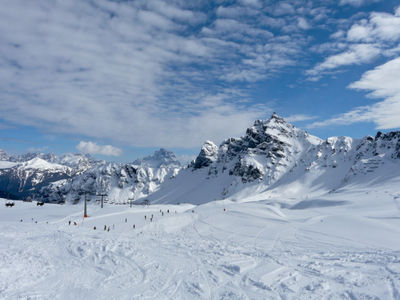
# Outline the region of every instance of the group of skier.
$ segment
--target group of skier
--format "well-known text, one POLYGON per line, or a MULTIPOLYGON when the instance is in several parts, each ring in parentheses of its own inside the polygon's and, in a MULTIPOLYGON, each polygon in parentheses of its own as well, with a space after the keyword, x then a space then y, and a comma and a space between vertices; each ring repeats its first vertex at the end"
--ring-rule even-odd
MULTIPOLYGON (((111 224, 113 225, 111 226, 104 225, 104 231, 105 231, 109 232, 112 228, 114 231, 115 227, 115 224, 111 224)), ((147 220, 148 218, 150 222, 152 222, 154 218, 154 214, 151 214, 151 216, 144 215, 144 219, 147 220)), ((169 214, 171 210, 167 209, 164 213, 164 211, 160 209, 159 214, 160 212, 161 216, 164 216, 165 213, 169 214)), ((69 220, 68 223, 68 225, 72 225, 77 226, 78 224, 77 222, 69 220)), ((126 216, 123 222, 128 223, 128 219, 126 216)), ((132 229, 136 229, 136 224, 132 224, 132 229)), ((97 226, 93 226, 93 230, 97 230, 97 226)), ((174 212, 177 213, 177 211, 174 212)), ((21 221, 22 223, 22 220, 21 221)))

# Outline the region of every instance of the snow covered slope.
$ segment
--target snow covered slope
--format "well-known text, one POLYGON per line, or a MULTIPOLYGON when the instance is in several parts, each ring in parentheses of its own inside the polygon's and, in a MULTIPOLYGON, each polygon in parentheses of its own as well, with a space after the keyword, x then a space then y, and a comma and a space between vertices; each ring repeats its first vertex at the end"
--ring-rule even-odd
POLYGON ((153 203, 191 203, 198 204, 220 199, 242 200, 247 199, 259 200, 268 198, 272 195, 278 195, 290 197, 300 195, 317 196, 333 192, 348 185, 360 185, 379 184, 390 178, 400 177, 400 132, 394 132, 383 134, 379 132, 375 137, 366 137, 362 139, 354 139, 347 137, 333 137, 323 141, 290 124, 274 113, 270 119, 265 121, 256 121, 252 127, 248 128, 245 135, 240 138, 231 138, 225 141, 218 147, 210 141, 206 142, 195 161, 171 180, 166 181, 159 190, 147 198, 153 203))
POLYGON ((0 199, 0 299, 237 299, 400 299, 400 193, 398 189, 400 181, 390 181, 378 187, 342 190, 322 197, 303 199, 301 195, 296 199, 281 197, 254 202, 239 203, 226 200, 212 202, 202 205, 161 205, 139 206, 105 205, 104 209, 90 203, 88 207, 89 218, 82 219, 82 205, 48 205, 39 208, 33 203, 16 202, 14 208, 6 208, 0 199), (104 231, 105 224, 110 230, 104 231))
POLYGON ((161 149, 152 155, 128 164, 106 163, 98 165, 86 171, 67 180, 61 180, 53 183, 41 189, 37 196, 41 199, 47 202, 68 202, 77 203, 83 198, 85 194, 89 194, 89 199, 95 199, 97 194, 107 194, 106 201, 120 204, 127 203, 130 199, 135 200, 148 195, 158 189, 159 185, 167 178, 175 176, 180 171, 180 163, 172 152, 161 149))

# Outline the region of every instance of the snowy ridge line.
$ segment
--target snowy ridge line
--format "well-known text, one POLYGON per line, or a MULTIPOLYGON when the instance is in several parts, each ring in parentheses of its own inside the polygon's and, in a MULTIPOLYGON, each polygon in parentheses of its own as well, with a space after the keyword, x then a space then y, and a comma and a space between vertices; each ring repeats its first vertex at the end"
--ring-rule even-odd
POLYGON ((58 158, 50 154, 31 154, 13 158, 2 152, 0 166, 0 196, 14 195, 23 198, 33 194, 36 198, 46 202, 63 203, 77 203, 83 200, 85 194, 92 195, 107 194, 105 201, 118 204, 128 204, 132 200, 138 203, 145 200, 153 204, 162 203, 187 203, 200 204, 215 200, 228 199, 235 201, 256 201, 275 198, 280 195, 290 198, 321 196, 351 187, 371 185, 378 186, 388 180, 396 180, 400 175, 400 132, 377 133, 375 137, 368 136, 361 139, 355 139, 348 137, 331 137, 324 141, 288 123, 275 113, 267 120, 256 120, 241 138, 230 138, 222 142, 219 147, 211 141, 206 141, 195 160, 183 169, 172 152, 162 149, 149 156, 127 164, 120 164, 96 161, 87 156, 77 155, 68 155, 58 158))
POLYGON ((173 177, 179 172, 181 166, 175 155, 171 152, 161 148, 152 155, 128 164, 116 163, 111 163, 103 161, 97 161, 87 155, 75 154, 68 154, 58 157, 51 154, 27 154, 23 156, 13 157, 1 152, 0 171, 0 196, 6 196, 17 199, 34 198, 41 201, 56 203, 79 203, 86 193, 91 201, 94 195, 106 193, 105 202, 128 203, 131 199, 135 200, 141 198, 158 189, 159 185, 166 179, 173 177))
POLYGON ((288 123, 275 113, 267 120, 257 120, 252 127, 248 128, 244 137, 226 139, 219 147, 210 141, 206 141, 197 158, 186 168, 182 169, 176 177, 163 183, 157 191, 147 197, 152 203, 189 203, 199 204, 221 199, 229 199, 235 201, 257 201, 282 197, 294 199, 321 196, 339 191, 349 186, 379 185, 391 179, 396 180, 400 175, 400 132, 377 133, 375 137, 368 136, 361 139, 353 139, 349 137, 331 137, 324 141, 288 123))

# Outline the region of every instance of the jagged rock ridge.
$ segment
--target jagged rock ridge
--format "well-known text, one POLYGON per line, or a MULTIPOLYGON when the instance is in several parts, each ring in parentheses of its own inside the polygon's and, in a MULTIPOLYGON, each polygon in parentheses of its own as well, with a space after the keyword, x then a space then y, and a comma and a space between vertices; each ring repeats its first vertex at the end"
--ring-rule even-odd
POLYGON ((153 194, 148 198, 154 203, 162 202, 169 203, 183 202, 202 203, 223 198, 238 199, 252 196, 261 198, 272 193, 283 195, 320 194, 332 192, 351 184, 364 184, 381 178, 393 176, 400 176, 400 132, 379 133, 374 137, 366 137, 362 139, 355 139, 348 137, 332 137, 324 141, 290 124, 274 113, 269 120, 257 120, 252 127, 248 128, 245 135, 239 138, 231 138, 224 141, 218 148, 210 141, 206 142, 194 162, 187 168, 181 171, 175 179, 163 184, 159 191, 153 194))
POLYGON ((230 138, 222 142, 218 148, 212 141, 206 141, 196 159, 184 169, 180 170, 180 165, 173 153, 162 148, 153 155, 127 164, 118 164, 103 162, 93 162, 89 158, 80 157, 80 161, 70 155, 61 159, 50 155, 11 157, 0 151, 3 161, 0 170, 0 182, 2 191, 19 190, 20 186, 10 187, 9 180, 13 178, 29 192, 35 191, 38 196, 47 201, 60 201, 77 202, 86 194, 93 195, 106 192, 110 201, 124 203, 131 199, 141 199, 146 198, 154 203, 163 202, 175 203, 180 202, 202 203, 214 200, 228 198, 235 200, 251 197, 255 199, 262 199, 272 194, 286 196, 330 193, 349 186, 368 184, 379 184, 380 180, 390 180, 396 176, 400 177, 400 132, 377 133, 375 137, 368 136, 361 139, 355 139, 348 137, 331 137, 324 141, 288 123, 275 113, 267 120, 256 120, 241 138, 230 138), (42 161, 61 166, 45 172, 47 166, 42 161), (32 159, 27 162, 20 162, 27 158, 32 159))
POLYGON ((73 177, 101 162, 95 160, 89 156, 78 154, 73 154, 57 157, 53 154, 31 153, 16 156, 8 155, 1 149, 0 154, 0 193, 7 198, 23 199, 34 194, 42 188, 52 182, 73 177))
POLYGON ((103 194, 107 194, 106 201, 113 203, 126 203, 131 200, 136 200, 144 197, 155 191, 166 178, 170 178, 176 175, 180 169, 180 163, 172 152, 161 149, 150 156, 140 159, 128 164, 106 163, 93 167, 78 175, 68 179, 54 182, 40 190, 38 197, 48 202, 63 202, 76 203, 80 201, 86 194, 89 199, 96 199, 96 195, 103 194))

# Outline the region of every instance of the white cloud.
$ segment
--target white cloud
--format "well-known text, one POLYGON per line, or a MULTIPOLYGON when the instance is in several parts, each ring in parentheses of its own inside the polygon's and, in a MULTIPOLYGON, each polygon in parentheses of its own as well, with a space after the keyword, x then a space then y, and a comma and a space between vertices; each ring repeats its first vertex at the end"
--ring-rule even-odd
POLYGON ((363 19, 358 24, 354 24, 350 29, 347 34, 347 39, 350 41, 363 42, 367 42, 382 41, 389 42, 396 41, 400 39, 400 16, 396 14, 380 13, 371 13, 369 20, 363 19))
POLYGON ((370 34, 370 29, 360 24, 354 24, 347 33, 347 39, 351 41, 365 41, 367 42, 371 41, 370 34))
POLYGON ((305 18, 301 17, 299 17, 298 20, 298 27, 301 29, 306 30, 311 28, 310 24, 309 23, 305 18))
POLYGON ((259 15, 259 11, 255 9, 250 7, 238 6, 219 6, 216 11, 217 16, 222 18, 226 18, 235 19, 245 16, 254 16, 259 15))
POLYGON ((196 24, 201 22, 205 20, 206 16, 202 12, 194 11, 196 12, 186 9, 182 9, 176 6, 171 3, 167 3, 163 1, 159 0, 146 0, 146 8, 153 10, 162 15, 169 18, 184 22, 188 22, 196 24))
POLYGON ((294 114, 296 115, 291 115, 287 117, 283 118, 288 122, 296 122, 307 121, 311 120, 316 119, 316 116, 314 116, 303 114, 294 114))
POLYGON ((400 58, 396 58, 363 74, 360 80, 351 84, 350 88, 362 91, 369 91, 369 97, 374 98, 383 98, 384 100, 368 106, 358 107, 350 111, 325 121, 312 123, 309 127, 313 128, 334 125, 348 125, 360 122, 375 122, 377 129, 387 129, 400 128, 400 68, 400 58))
POLYGON ((345 32, 341 29, 330 36, 337 41, 314 47, 317 50, 322 50, 334 52, 340 52, 328 56, 325 60, 306 72, 310 80, 318 80, 323 75, 333 70, 344 66, 365 64, 371 62, 378 57, 385 56, 394 56, 399 52, 400 32, 400 15, 397 14, 398 8, 394 14, 386 13, 381 13, 374 12, 370 13, 368 19, 363 19, 354 24, 345 32))
POLYGON ((78 150, 81 152, 91 154, 97 154, 109 156, 119 156, 122 154, 122 150, 118 148, 111 145, 99 145, 93 142, 89 141, 85 142, 86 141, 80 141, 76 148, 78 150))
POLYGON ((231 19, 217 19, 214 23, 215 28, 218 33, 231 34, 237 33, 239 32, 245 34, 245 35, 256 36, 267 38, 272 38, 273 34, 267 30, 263 29, 255 28, 247 24, 239 22, 235 20, 231 19))
POLYGON ((299 29, 314 25, 314 18, 321 18, 326 12, 311 5, 278 1, 273 6, 264 1, 246 0, 235 2, 221 2, 224 6, 207 15, 200 10, 209 4, 201 1, 175 1, 153 0, 123 1, 100 0, 96 1, 3 0, 0 13, 0 88, 2 92, 0 118, 7 122, 35 127, 50 134, 69 134, 87 139, 99 139, 136 146, 195 147, 210 137, 217 142, 227 137, 239 135, 254 119, 265 118, 271 111, 268 106, 242 101, 247 95, 241 91, 255 81, 267 79, 287 67, 302 64, 301 56, 310 39, 299 29))
POLYGON ((261 7, 262 5, 260 0, 240 0, 238 1, 244 5, 253 6, 257 8, 261 7))
POLYGON ((280 16, 283 15, 291 15, 295 13, 295 9, 292 4, 284 1, 279 1, 277 5, 274 9, 273 11, 274 15, 280 16))
MULTIPOLYGON (((241 67, 251 69, 242 59, 256 55, 265 55, 257 50, 272 35, 268 30, 234 20, 217 22, 218 29, 212 37, 204 35, 201 31, 189 31, 191 25, 203 26, 204 15, 196 9, 174 6, 160 0, 119 2, 106 0, 57 2, 49 0, 39 0, 34 3, 21 0, 5 0, 0 11, 0 87, 3 95, 0 100, 0 118, 12 123, 36 127, 53 134, 71 134, 140 146, 190 147, 199 146, 209 135, 217 141, 239 133, 256 118, 265 117, 269 112, 268 107, 240 102, 244 96, 235 91, 221 89, 222 75, 231 68, 241 67), (240 31, 239 40, 235 42, 227 40, 224 31, 240 31), (203 100, 212 97, 220 99, 212 108, 203 106, 203 100), (242 44, 242 38, 251 39, 251 45, 242 44), (191 65, 200 65, 198 70, 191 65)), ((260 66, 255 75, 263 79, 272 73, 260 66)))
POLYGON ((358 7, 369 3, 381 1, 379 0, 340 0, 340 5, 349 5, 358 7))
POLYGON ((381 49, 375 45, 369 44, 355 44, 357 45, 352 45, 344 52, 334 55, 330 56, 323 62, 314 67, 312 70, 307 71, 307 75, 318 77, 322 72, 332 70, 344 66, 354 65, 354 64, 358 65, 370 62, 374 59, 381 53, 381 49))
POLYGON ((400 58, 396 58, 382 65, 377 67, 373 70, 364 73, 362 77, 359 81, 352 83, 349 87, 353 89, 362 90, 372 91, 370 95, 372 97, 379 98, 383 98, 396 96, 400 96, 400 58))

